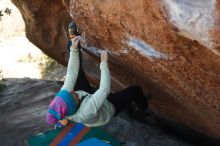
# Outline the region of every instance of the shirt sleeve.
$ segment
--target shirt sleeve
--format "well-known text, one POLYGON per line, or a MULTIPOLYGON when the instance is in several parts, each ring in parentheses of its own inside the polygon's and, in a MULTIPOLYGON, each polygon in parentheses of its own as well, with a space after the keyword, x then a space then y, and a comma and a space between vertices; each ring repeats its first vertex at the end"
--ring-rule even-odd
POLYGON ((61 89, 62 90, 66 90, 70 92, 71 91, 74 89, 78 75, 79 69, 79 50, 77 49, 70 48, 70 55, 68 64, 67 69, 67 71, 65 79, 64 84, 61 89))
POLYGON ((101 75, 100 84, 99 88, 91 97, 87 102, 85 107, 82 108, 84 109, 81 109, 82 114, 85 115, 96 115, 98 110, 99 110, 110 93, 110 89, 111 83, 110 78, 110 74, 107 62, 102 62, 100 65, 101 75))

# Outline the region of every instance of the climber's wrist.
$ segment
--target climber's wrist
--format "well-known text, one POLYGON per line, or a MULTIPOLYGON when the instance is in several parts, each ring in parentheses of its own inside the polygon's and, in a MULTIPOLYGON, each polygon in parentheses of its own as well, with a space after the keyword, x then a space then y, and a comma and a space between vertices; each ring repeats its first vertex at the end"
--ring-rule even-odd
POLYGON ((70 49, 72 52, 76 52, 80 50, 79 49, 78 47, 75 48, 71 46, 70 49))

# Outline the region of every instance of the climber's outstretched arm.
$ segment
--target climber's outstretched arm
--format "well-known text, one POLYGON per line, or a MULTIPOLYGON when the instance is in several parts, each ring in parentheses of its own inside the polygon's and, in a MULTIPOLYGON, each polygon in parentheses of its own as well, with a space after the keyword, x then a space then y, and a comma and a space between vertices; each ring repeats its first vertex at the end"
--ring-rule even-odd
POLYGON ((70 48, 70 55, 68 63, 66 76, 65 79, 64 84, 61 89, 62 90, 66 90, 70 92, 71 91, 74 89, 78 75, 79 69, 79 51, 78 47, 79 45, 79 40, 81 39, 80 35, 79 37, 76 37, 71 40, 72 42, 72 44, 70 48))

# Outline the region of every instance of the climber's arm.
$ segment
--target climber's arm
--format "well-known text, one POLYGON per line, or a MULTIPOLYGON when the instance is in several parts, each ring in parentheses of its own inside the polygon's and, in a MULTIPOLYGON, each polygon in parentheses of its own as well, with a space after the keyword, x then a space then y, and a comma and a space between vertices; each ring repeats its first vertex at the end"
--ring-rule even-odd
POLYGON ((99 89, 95 92, 87 102, 87 106, 83 108, 81 112, 83 113, 83 115, 91 116, 95 115, 102 106, 104 102, 108 96, 110 92, 111 83, 110 76, 110 72, 108 66, 107 59, 108 61, 108 56, 107 51, 103 51, 101 55, 101 62, 100 64, 101 76, 99 89))
POLYGON ((70 48, 70 55, 68 64, 67 69, 67 71, 63 87, 62 86, 61 90, 66 90, 70 92, 71 91, 74 89, 78 75, 79 69, 79 51, 78 46, 80 38, 81 37, 74 37, 76 38, 72 39, 72 46, 70 48))

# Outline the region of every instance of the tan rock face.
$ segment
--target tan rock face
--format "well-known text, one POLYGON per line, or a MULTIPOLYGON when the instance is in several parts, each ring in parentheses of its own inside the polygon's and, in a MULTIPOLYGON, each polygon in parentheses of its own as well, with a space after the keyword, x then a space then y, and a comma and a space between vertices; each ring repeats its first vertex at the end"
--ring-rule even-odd
POLYGON ((114 85, 119 85, 118 89, 131 84, 136 84, 141 85, 145 92, 151 91, 153 97, 150 103, 151 109, 163 116, 177 120, 199 131, 214 137, 220 138, 220 74, 219 25, 219 9, 220 4, 215 0, 207 1, 203 0, 199 0, 192 2, 189 0, 162 0, 158 1, 152 0, 146 0, 126 1, 122 0, 114 1, 108 0, 100 1, 96 0, 48 1, 13 0, 22 13, 26 24, 27 37, 42 50, 60 62, 65 63, 65 44, 67 39, 65 28, 69 20, 68 7, 70 11, 70 15, 79 25, 88 44, 87 51, 96 54, 101 48, 110 49, 110 59, 112 78, 114 85))
POLYGON ((26 34, 27 38, 48 55, 54 58, 60 62, 64 64, 66 61, 65 62, 66 48, 66 43, 68 39, 68 35, 66 32, 65 28, 71 20, 71 18, 66 8, 68 5, 68 3, 63 4, 64 0, 63 2, 58 0, 53 1, 47 0, 36 0, 38 1, 30 0, 12 0, 12 1, 18 8, 22 14, 22 16, 25 22, 26 28, 26 34))

